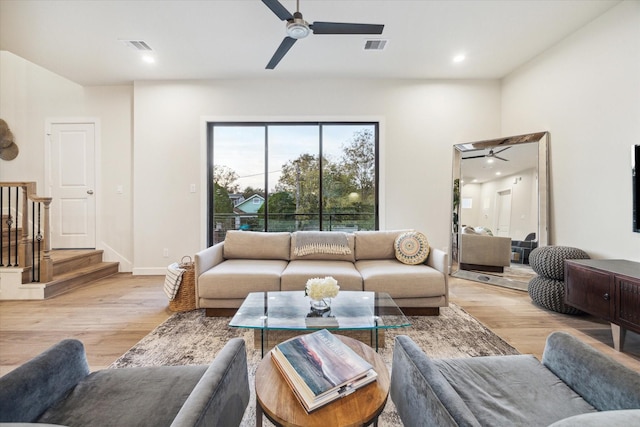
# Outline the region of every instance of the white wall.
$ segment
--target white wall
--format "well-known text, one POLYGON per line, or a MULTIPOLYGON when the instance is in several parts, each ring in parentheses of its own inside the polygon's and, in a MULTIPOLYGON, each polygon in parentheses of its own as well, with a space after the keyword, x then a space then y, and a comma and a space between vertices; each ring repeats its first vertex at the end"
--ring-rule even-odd
POLYGON ((20 151, 18 156, 12 161, 0 160, 0 181, 36 181, 39 195, 46 195, 44 185, 44 169, 45 119, 50 117, 75 116, 82 114, 84 106, 83 87, 46 70, 7 51, 0 51, 0 116, 8 123, 20 151))
POLYGON ((158 274, 170 262, 200 250, 206 232, 200 214, 206 210, 202 196, 204 158, 202 152, 205 117, 218 117, 245 119, 285 118, 289 120, 329 117, 333 119, 376 118, 382 120, 381 137, 381 228, 415 228, 425 232, 433 246, 441 248, 449 245, 452 147, 455 143, 494 137, 499 133, 500 86, 496 81, 332 80, 229 80, 189 82, 139 82, 135 84, 133 184, 134 222, 133 227, 135 274, 158 274), (189 193, 189 186, 198 183, 198 193, 189 193), (162 257, 163 248, 169 249, 169 259, 162 257))
POLYGON ((101 151, 99 155, 101 160, 100 177, 101 186, 100 209, 97 223, 99 240, 98 245, 104 251, 103 260, 108 261, 116 261, 120 263, 120 271, 129 272, 133 270, 133 233, 132 156, 133 86, 106 86, 102 87, 86 87, 85 92, 86 115, 99 118, 101 126, 101 151))
POLYGON ((504 79, 502 86, 502 135, 513 135, 542 130, 550 130, 551 194, 551 244, 580 247, 595 258, 621 258, 640 261, 640 233, 632 233, 631 144, 640 144, 640 1, 625 1, 504 79))

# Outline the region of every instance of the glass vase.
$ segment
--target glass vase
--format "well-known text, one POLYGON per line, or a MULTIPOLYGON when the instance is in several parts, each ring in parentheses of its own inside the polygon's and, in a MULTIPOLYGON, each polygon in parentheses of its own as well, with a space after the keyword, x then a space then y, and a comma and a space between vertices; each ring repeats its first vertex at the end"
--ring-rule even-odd
POLYGON ((329 298, 325 298, 316 300, 311 299, 310 302, 310 306, 312 311, 319 312, 324 312, 330 310, 331 306, 331 299, 329 298))

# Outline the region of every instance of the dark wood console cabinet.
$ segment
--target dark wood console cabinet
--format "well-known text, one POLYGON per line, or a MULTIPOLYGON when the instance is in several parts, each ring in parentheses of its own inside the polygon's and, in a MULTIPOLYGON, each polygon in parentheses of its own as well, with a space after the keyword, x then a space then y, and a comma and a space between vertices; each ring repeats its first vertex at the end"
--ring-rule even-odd
POLYGON ((565 260, 565 303, 581 310, 610 322, 615 350, 622 351, 626 331, 630 330, 640 334, 640 263, 626 260, 587 260, 565 260))

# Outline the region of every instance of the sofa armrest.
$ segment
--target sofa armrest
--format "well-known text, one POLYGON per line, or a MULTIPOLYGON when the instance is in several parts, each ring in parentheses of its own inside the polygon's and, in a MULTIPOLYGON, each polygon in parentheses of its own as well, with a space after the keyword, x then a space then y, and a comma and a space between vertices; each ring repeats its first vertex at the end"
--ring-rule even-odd
POLYGON ((58 343, 34 358, 0 378, 0 422, 35 422, 45 410, 64 397, 78 382, 89 374, 89 367, 87 362, 83 344, 79 341, 74 339, 67 339, 58 343))
POLYGON ((195 387, 187 399, 171 425, 173 427, 212 426, 218 426, 222 427, 239 425, 249 401, 248 371, 245 344, 244 340, 240 338, 234 338, 229 341, 216 357, 195 387))
POLYGON ((594 412, 576 415, 555 422, 547 427, 600 427, 604 426, 613 427, 621 427, 636 426, 640 425, 640 409, 632 410, 621 410, 594 412))
POLYGON ((425 425, 442 426, 476 426, 480 425, 467 406, 431 360, 409 337, 401 335, 396 337, 393 355, 390 393, 404 426, 409 427, 421 427, 425 425))
POLYGON ((439 249, 431 247, 429 255, 425 263, 429 266, 433 268, 443 274, 444 281, 445 287, 445 293, 446 305, 448 305, 448 300, 449 296, 448 285, 449 268, 448 253, 439 249))
POLYGON ((223 252, 224 242, 220 242, 195 254, 195 275, 196 279, 202 274, 212 268, 216 265, 224 261, 223 252))
POLYGON ((600 411, 640 408, 640 374, 628 368, 567 333, 563 332, 554 332, 548 336, 542 359, 542 363, 551 371, 589 403, 600 411))
POLYGON ((196 300, 196 308, 200 308, 199 295, 199 277, 204 273, 210 269, 224 261, 223 251, 224 245, 224 241, 223 241, 196 253, 194 261, 195 286, 196 300))
POLYGON ((448 272, 448 255, 446 252, 436 248, 431 247, 429 255, 426 261, 427 265, 437 270, 446 276, 447 276, 448 272))

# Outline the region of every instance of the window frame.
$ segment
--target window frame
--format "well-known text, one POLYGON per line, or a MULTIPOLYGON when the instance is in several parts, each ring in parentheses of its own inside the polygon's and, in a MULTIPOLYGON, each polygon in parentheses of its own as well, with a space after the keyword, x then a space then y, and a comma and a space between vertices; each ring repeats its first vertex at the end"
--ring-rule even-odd
POLYGON ((372 126, 374 131, 374 213, 374 229, 379 231, 380 223, 379 196, 380 192, 380 120, 351 120, 293 121, 283 120, 271 121, 267 120, 261 121, 240 121, 218 120, 206 120, 206 127, 206 200, 207 210, 206 215, 207 243, 208 247, 214 244, 215 223, 214 198, 214 128, 218 126, 233 127, 264 127, 264 163, 265 167, 264 174, 264 224, 265 232, 269 229, 268 225, 269 215, 268 205, 269 197, 268 181, 269 159, 269 126, 318 126, 319 181, 319 210, 318 214, 319 224, 319 230, 323 229, 324 214, 323 175, 324 164, 323 149, 323 126, 372 126))

